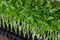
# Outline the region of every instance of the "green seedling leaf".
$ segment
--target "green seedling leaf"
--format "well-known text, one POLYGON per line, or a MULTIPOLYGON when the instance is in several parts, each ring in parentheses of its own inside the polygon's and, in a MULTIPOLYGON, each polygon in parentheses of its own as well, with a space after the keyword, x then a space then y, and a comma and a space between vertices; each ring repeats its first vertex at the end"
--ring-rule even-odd
POLYGON ((46 19, 49 20, 53 20, 55 18, 51 16, 50 16, 46 19))

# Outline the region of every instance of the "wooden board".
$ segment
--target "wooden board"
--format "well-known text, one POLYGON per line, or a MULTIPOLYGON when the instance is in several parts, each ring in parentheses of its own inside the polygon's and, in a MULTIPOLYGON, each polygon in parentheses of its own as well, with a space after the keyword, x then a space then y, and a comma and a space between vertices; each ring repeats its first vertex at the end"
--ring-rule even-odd
POLYGON ((9 40, 6 36, 0 35, 0 40, 9 40))

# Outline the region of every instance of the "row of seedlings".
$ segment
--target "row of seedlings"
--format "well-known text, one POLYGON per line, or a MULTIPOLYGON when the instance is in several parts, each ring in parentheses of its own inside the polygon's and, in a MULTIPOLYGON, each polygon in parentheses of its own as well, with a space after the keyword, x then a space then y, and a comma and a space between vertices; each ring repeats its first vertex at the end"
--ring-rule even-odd
MULTIPOLYGON (((6 19, 3 17, 3 14, 0 18, 0 28, 2 29, 6 29, 4 30, 14 33, 12 34, 17 34, 18 37, 19 35, 23 38, 24 36, 26 40, 29 40, 27 39, 32 40, 46 40, 44 39, 49 40, 58 40, 58 33, 56 32, 44 31, 47 33, 41 34, 36 34, 35 31, 36 29, 33 31, 34 30, 30 31, 29 28, 30 25, 24 22, 24 20, 22 20, 18 19, 18 21, 14 21, 11 23, 8 22, 14 18, 10 17, 6 19), (48 38, 48 37, 52 32, 56 37, 57 38, 48 38)), ((37 30, 38 30, 38 29, 37 28, 37 30)))

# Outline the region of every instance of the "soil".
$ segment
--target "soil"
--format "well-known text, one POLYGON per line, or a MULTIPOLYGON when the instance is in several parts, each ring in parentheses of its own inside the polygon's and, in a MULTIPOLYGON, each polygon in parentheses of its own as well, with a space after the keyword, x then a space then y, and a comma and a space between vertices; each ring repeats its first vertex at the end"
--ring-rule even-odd
POLYGON ((0 40, 9 40, 6 36, 0 35, 0 40))

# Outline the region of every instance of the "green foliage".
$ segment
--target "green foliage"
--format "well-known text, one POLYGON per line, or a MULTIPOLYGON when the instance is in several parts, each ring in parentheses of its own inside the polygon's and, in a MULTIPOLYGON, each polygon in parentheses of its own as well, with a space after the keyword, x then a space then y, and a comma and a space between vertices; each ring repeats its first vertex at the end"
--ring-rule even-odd
POLYGON ((40 31, 42 32, 42 31, 46 31, 47 30, 57 31, 60 32, 60 5, 59 5, 60 3, 57 2, 55 2, 51 0, 3 0, 3 1, 0 1, 0 15, 3 15, 4 16, 4 18, 9 18, 9 17, 12 17, 12 20, 9 21, 12 21, 13 20, 14 21, 14 20, 17 21, 18 19, 24 20, 24 21, 26 24, 30 24, 30 27, 29 30, 31 30, 32 31, 33 29, 36 31, 37 31, 36 33, 38 33, 39 35, 40 31), (34 29, 34 28, 42 28, 41 30, 40 29, 38 29, 38 32, 37 29, 34 29), (41 31, 41 30, 43 30, 41 31), (58 3, 58 4, 57 3, 58 3))

